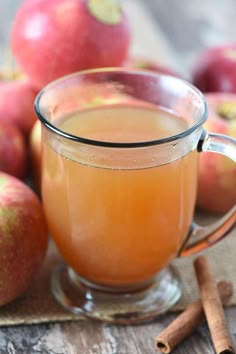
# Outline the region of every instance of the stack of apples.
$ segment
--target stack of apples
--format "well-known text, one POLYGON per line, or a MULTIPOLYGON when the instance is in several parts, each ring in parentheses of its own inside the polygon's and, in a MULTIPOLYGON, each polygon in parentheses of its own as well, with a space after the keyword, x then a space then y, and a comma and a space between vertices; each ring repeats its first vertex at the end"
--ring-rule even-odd
MULTIPOLYGON (((40 268, 46 253, 48 241, 47 228, 42 205, 36 194, 25 184, 25 178, 30 175, 38 192, 40 187, 41 153, 41 128, 34 111, 34 101, 37 94, 43 87, 53 80, 71 73, 89 68, 123 66, 151 70, 169 75, 180 76, 171 69, 148 60, 141 60, 129 57, 129 49, 131 36, 128 19, 121 6, 119 0, 23 0, 13 20, 10 41, 12 53, 20 74, 11 73, 15 80, 0 75, 0 267, 0 305, 6 304, 25 292, 40 268)), ((227 75, 227 80, 217 87, 218 81, 210 76, 205 64, 207 60, 201 58, 201 68, 195 72, 194 82, 201 90, 236 90, 236 78, 233 82, 233 75, 227 75)), ((199 205, 211 210, 212 205, 216 206, 215 200, 202 201, 201 194, 206 194, 207 188, 213 196, 213 189, 218 187, 219 176, 215 174, 216 167, 212 166, 212 172, 205 176, 205 169, 210 170, 207 155, 200 168, 200 184, 199 205)), ((218 128, 222 132, 230 134, 228 120, 223 120, 217 113, 221 108, 217 107, 226 101, 232 102, 232 108, 236 103, 235 95, 220 96, 213 94, 209 99, 209 103, 215 113, 209 116, 214 118, 211 128, 218 128)), ((217 172, 220 176, 226 165, 229 171, 223 185, 228 184, 231 174, 234 187, 229 194, 231 199, 228 204, 225 192, 217 191, 220 201, 225 200, 224 208, 236 200, 235 167, 219 161, 217 172)), ((234 52, 230 51, 228 57, 234 63, 234 52)), ((236 64, 230 68, 236 72, 236 64)), ((221 69, 221 75, 228 73, 221 69)), ((233 115, 232 124, 236 121, 233 115)), ((219 70, 221 66, 214 65, 219 70)), ((215 210, 221 212, 223 208, 215 210)))
MULTIPOLYGON (((6 304, 25 292, 40 269, 47 250, 48 238, 47 226, 42 205, 37 195, 40 187, 41 153, 41 128, 34 111, 34 100, 39 91, 47 84, 53 80, 76 71, 98 67, 125 66, 139 67, 141 62, 135 60, 127 59, 131 37, 128 19, 121 6, 119 0, 23 0, 12 22, 10 45, 12 54, 17 66, 17 72, 1 72, 0 77, 0 306, 6 304), (36 193, 30 189, 25 182, 30 177, 34 181, 36 193)), ((162 72, 171 73, 168 69, 142 61, 142 67, 151 70, 156 69, 162 72)))
POLYGON ((10 45, 13 56, 20 74, 2 72, 0 76, 0 247, 0 306, 8 303, 25 292, 40 269, 47 250, 48 238, 47 226, 42 205, 36 193, 27 186, 26 181, 28 176, 32 173, 39 185, 40 155, 40 125, 37 121, 34 109, 34 101, 37 94, 46 84, 55 79, 66 74, 84 69, 108 66, 120 66, 127 56, 130 39, 130 33, 128 21, 118 1, 112 0, 97 1, 93 0, 23 0, 12 22, 10 45))

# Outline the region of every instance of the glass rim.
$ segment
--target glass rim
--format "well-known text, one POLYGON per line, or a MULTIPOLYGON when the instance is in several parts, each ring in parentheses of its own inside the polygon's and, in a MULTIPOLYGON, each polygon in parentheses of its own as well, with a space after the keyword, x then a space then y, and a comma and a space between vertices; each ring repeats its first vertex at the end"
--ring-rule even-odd
POLYGON ((37 95, 34 102, 34 108, 37 115, 42 124, 51 131, 64 138, 72 141, 88 145, 92 145, 101 147, 120 148, 135 148, 152 146, 164 144, 183 139, 198 129, 207 120, 208 112, 208 108, 206 100, 202 92, 188 81, 174 76, 164 74, 141 69, 114 67, 109 68, 98 68, 79 71, 62 77, 51 82, 42 89, 37 95), (135 74, 152 77, 165 77, 175 81, 183 83, 194 91, 202 100, 204 110, 201 118, 197 122, 187 129, 182 132, 164 138, 144 141, 130 142, 119 142, 103 141, 86 138, 68 133, 58 128, 43 116, 41 112, 40 105, 41 98, 47 90, 60 83, 71 78, 93 74, 106 73, 110 73, 108 72, 128 74, 135 74))

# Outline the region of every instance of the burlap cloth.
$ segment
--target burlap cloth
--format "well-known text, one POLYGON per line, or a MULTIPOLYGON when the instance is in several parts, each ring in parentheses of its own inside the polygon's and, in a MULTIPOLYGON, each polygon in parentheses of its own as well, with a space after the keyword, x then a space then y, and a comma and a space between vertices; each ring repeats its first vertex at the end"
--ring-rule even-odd
MULTIPOLYGON (((40 272, 34 282, 25 294, 20 298, 0 309, 0 326, 4 326, 20 324, 27 324, 80 319, 79 317, 69 313, 62 309, 56 302, 52 296, 50 290, 50 274, 54 268, 61 260, 52 242, 49 247, 47 256, 40 272)), ((211 264, 217 280, 228 280, 232 282, 234 286, 234 294, 228 305, 236 305, 236 228, 226 238, 214 246, 204 252, 207 256, 211 264)), ((172 311, 178 311, 183 309, 191 302, 198 297, 198 290, 194 274, 193 263, 194 256, 174 260, 173 264, 182 278, 183 286, 183 295, 180 301, 172 309, 172 311)), ((202 224, 212 219, 212 217, 201 215, 198 219, 202 220, 202 224)))

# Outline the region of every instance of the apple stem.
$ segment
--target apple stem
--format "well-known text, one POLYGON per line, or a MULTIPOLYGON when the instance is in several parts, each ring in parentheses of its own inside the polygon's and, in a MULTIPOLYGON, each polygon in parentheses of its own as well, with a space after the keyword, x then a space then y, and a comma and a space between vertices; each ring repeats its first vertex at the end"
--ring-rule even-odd
POLYGON ((88 0, 88 8, 91 14, 98 20, 106 24, 111 25, 115 25, 120 23, 122 19, 122 12, 121 7, 120 0, 88 0))

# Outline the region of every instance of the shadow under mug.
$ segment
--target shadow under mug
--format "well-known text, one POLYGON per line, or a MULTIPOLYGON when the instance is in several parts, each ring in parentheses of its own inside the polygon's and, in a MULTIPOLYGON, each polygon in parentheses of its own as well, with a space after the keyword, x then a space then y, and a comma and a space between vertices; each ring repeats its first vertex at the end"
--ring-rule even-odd
POLYGON ((105 68, 76 73, 53 82, 43 89, 36 98, 35 107, 38 116, 42 123, 42 197, 50 232, 65 262, 56 269, 52 276, 52 292, 59 303, 68 310, 91 318, 118 323, 135 323, 150 319, 165 311, 178 301, 181 295, 181 283, 170 263, 176 256, 187 255, 205 248, 220 240, 235 226, 236 218, 235 207, 215 223, 206 227, 201 227, 192 222, 197 190, 198 158, 199 152, 208 151, 220 153, 236 161, 236 141, 230 137, 206 132, 202 127, 207 117, 207 107, 203 94, 190 84, 180 79, 149 72, 114 68, 105 68))

